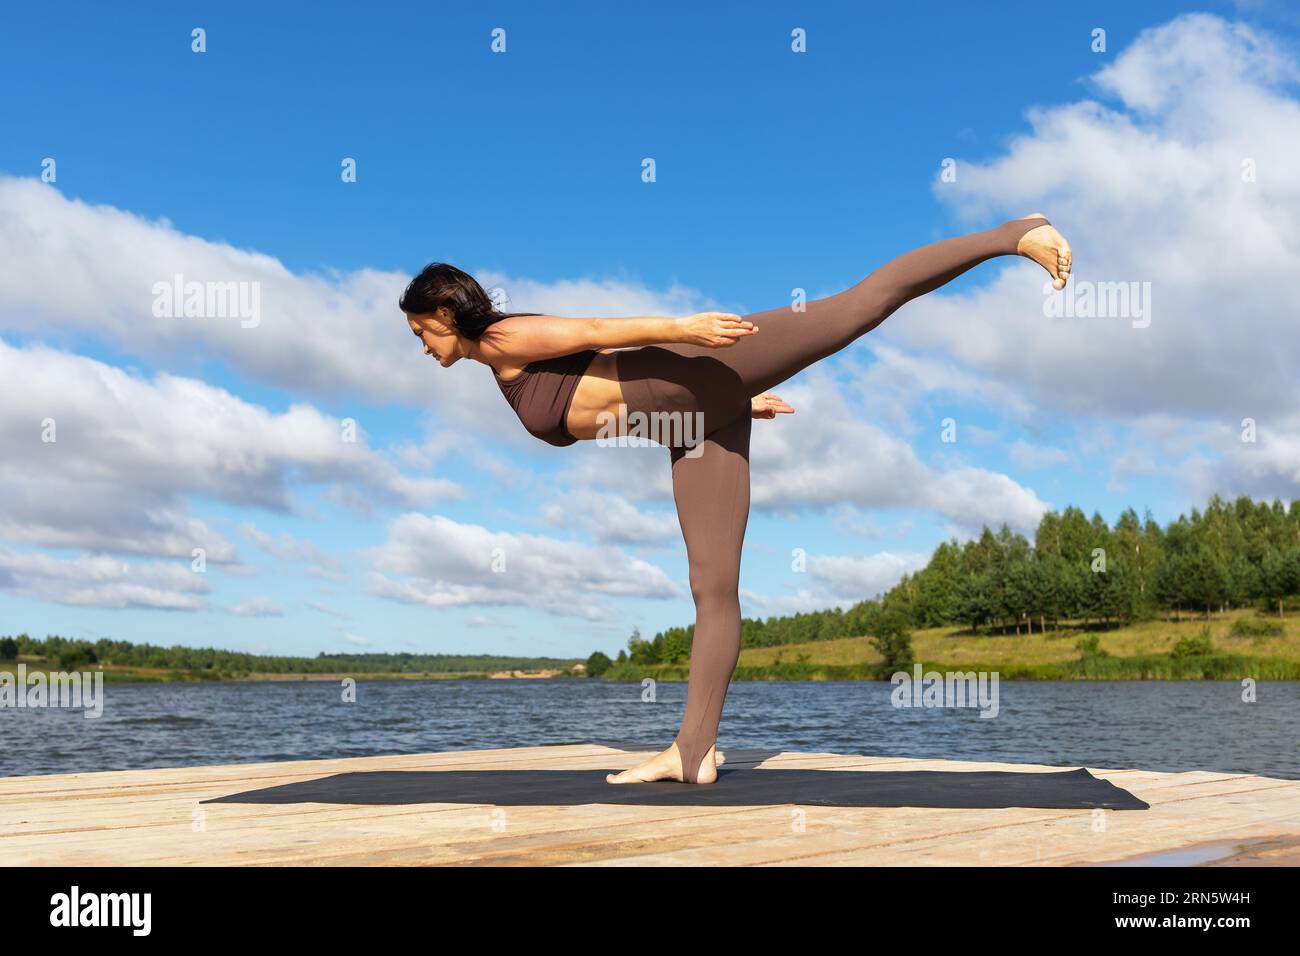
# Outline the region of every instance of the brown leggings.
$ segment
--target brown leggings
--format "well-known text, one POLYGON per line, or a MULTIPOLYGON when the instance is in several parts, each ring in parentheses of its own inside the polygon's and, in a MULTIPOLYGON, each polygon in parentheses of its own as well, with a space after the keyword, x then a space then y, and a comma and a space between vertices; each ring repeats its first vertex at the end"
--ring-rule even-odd
POLYGON ((1015 254, 1019 237, 1048 221, 1037 218, 1008 222, 1000 227, 927 245, 888 262, 853 288, 824 299, 808 302, 803 312, 788 307, 746 316, 760 331, 723 350, 683 345, 645 347, 617 352, 618 374, 628 412, 696 413, 702 422, 703 447, 670 446, 675 503, 687 551, 691 589, 697 612, 691 657, 686 710, 676 741, 686 782, 695 782, 702 760, 715 740, 728 685, 739 655, 741 623, 738 589, 742 546, 749 509, 750 398, 771 389, 813 363, 836 352, 874 328, 906 302, 943 285, 979 263, 998 256, 1015 254))

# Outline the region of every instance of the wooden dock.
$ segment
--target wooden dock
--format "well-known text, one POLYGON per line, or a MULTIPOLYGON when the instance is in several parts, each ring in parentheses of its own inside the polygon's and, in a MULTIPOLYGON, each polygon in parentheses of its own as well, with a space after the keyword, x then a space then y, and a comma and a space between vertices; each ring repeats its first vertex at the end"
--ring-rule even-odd
MULTIPOLYGON (((914 806, 535 804, 521 791, 528 774, 496 775, 514 783, 518 798, 500 803, 426 802, 408 785, 446 771, 482 780, 481 771, 593 771, 634 765, 643 754, 593 743, 531 748, 134 771, 0 778, 0 865, 837 865, 1295 864, 1300 861, 1300 781, 1210 772, 1166 773, 1088 769, 1151 805, 1143 810, 918 807, 914 806), (333 780, 337 796, 320 796, 333 780)), ((726 768, 817 770, 869 774, 919 770, 958 774, 974 771, 1045 772, 1063 768, 826 754, 730 750, 726 768)))

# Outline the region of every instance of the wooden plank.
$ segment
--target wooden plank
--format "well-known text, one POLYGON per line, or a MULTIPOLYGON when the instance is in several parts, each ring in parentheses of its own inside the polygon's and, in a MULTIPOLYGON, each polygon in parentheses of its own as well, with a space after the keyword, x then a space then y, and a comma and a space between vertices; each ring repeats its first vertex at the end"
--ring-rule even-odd
MULTIPOLYGON (((1170 774, 1123 769, 1092 771, 1151 803, 1151 811, 1104 812, 1030 809, 967 809, 758 806, 559 806, 288 804, 201 804, 211 798, 346 773, 373 771, 596 769, 634 765, 644 754, 593 744, 0 779, 0 865, 284 865, 851 865, 1058 864, 1103 863, 1194 847, 1221 859, 1248 843, 1278 857, 1292 852, 1300 838, 1300 782, 1212 772, 1170 774)), ((1050 772, 1061 767, 832 754, 732 750, 728 767, 796 768, 867 774, 903 770, 1050 772)))

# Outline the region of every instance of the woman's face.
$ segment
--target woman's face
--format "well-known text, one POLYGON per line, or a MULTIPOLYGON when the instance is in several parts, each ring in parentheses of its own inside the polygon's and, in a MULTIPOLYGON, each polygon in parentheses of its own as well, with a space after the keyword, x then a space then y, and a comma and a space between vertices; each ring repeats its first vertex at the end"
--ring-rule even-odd
POLYGON ((434 315, 419 315, 407 314, 408 324, 413 332, 422 342, 425 354, 435 357, 442 367, 448 367, 461 359, 465 354, 461 346, 461 336, 452 328, 450 311, 443 306, 434 315))

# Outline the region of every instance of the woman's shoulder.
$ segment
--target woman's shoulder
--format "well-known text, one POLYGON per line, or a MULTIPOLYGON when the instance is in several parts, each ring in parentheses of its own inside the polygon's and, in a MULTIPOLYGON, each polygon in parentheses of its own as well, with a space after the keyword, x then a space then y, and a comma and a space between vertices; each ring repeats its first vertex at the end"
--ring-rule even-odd
POLYGON ((490 367, 496 380, 503 384, 518 380, 528 371, 530 363, 522 365, 512 363, 505 347, 512 339, 512 334, 522 322, 527 322, 534 313, 511 313, 491 324, 478 339, 479 355, 480 360, 490 367))

